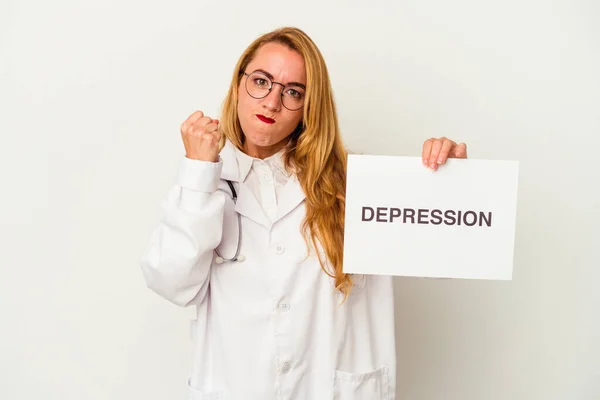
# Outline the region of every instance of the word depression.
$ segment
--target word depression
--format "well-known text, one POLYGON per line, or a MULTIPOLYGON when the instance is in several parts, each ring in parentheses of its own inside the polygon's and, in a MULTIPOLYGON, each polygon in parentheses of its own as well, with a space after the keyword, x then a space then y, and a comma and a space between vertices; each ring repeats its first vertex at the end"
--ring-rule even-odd
POLYGON ((362 222, 396 222, 416 224, 449 225, 482 226, 492 227, 492 212, 453 210, 427 209, 419 208, 415 209, 411 208, 401 208, 373 207, 362 206, 362 222))

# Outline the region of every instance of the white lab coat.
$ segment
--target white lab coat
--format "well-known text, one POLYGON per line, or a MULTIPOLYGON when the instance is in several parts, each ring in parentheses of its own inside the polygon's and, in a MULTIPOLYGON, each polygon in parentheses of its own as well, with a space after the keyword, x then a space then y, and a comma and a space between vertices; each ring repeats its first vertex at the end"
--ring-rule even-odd
POLYGON ((395 400, 396 365, 392 279, 387 276, 354 276, 355 286, 350 297, 340 306, 342 295, 334 291, 334 280, 323 272, 313 249, 309 255, 300 230, 305 211, 303 190, 293 174, 283 189, 273 218, 269 218, 244 182, 240 182, 240 174, 234 146, 227 141, 217 164, 183 159, 176 184, 170 191, 164 204, 164 216, 152 236, 148 250, 142 259, 142 269, 149 288, 173 303, 183 306, 196 305, 197 315, 194 365, 188 384, 191 400, 265 400, 334 399, 345 400, 395 400), (241 254, 246 258, 244 262, 215 263, 215 247, 228 259, 235 253, 238 234, 236 212, 242 216, 241 254), (225 179, 234 182, 238 195, 237 205, 232 202, 225 179))

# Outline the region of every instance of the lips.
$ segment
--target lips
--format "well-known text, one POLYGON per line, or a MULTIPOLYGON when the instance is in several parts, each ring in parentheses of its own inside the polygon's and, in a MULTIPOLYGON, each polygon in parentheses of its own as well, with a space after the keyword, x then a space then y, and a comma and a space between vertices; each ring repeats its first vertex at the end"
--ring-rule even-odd
POLYGON ((267 117, 263 115, 259 114, 257 114, 257 118, 263 122, 269 124, 274 124, 275 122, 275 120, 267 117))

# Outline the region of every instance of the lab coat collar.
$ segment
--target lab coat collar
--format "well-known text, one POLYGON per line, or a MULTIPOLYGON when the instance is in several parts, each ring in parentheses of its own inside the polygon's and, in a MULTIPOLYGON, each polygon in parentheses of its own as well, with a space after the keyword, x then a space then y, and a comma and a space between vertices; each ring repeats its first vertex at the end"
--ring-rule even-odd
POLYGON ((246 179, 252 167, 253 162, 253 158, 248 155, 233 145, 238 166, 239 174, 239 178, 240 182, 244 182, 246 179))
POLYGON ((288 178, 290 178, 292 174, 286 170, 283 157, 284 149, 281 149, 279 152, 265 159, 264 161, 274 165, 282 174, 288 178))
MULTIPOLYGON (((234 145, 228 140, 227 140, 223 148, 220 153, 220 157, 223 164, 221 175, 221 179, 237 182, 243 181, 243 179, 240 179, 240 172, 236 155, 236 149, 234 145)), ((244 180, 247 173, 247 171, 245 176, 244 174, 244 180)))
MULTIPOLYGON (((239 181, 241 182, 245 181, 252 167, 254 162, 261 161, 256 158, 252 157, 245 153, 243 151, 232 145, 234 149, 235 155, 237 160, 239 173, 239 181)), ((285 176, 289 178, 292 174, 286 170, 283 160, 284 149, 281 149, 280 151, 273 155, 262 160, 266 163, 275 167, 285 176)))
POLYGON ((249 218, 270 230, 273 225, 288 214, 304 201, 305 194, 295 174, 291 174, 285 170, 282 159, 278 153, 276 160, 278 166, 289 178, 280 198, 278 204, 278 210, 272 222, 267 216, 250 189, 244 182, 252 165, 252 158, 247 156, 250 160, 249 162, 238 155, 242 152, 233 145, 230 141, 226 141, 226 143, 220 154, 223 165, 221 176, 222 179, 238 182, 239 186, 239 196, 236 206, 236 212, 249 218))

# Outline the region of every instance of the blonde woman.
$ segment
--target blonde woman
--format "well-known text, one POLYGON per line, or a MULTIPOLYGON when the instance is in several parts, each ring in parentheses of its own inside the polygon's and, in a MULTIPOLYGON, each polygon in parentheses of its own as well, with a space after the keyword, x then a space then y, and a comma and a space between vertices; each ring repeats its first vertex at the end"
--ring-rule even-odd
MULTIPOLYGON (((261 36, 246 49, 236 66, 220 119, 195 111, 180 127, 187 156, 182 159, 177 180, 164 203, 164 215, 141 262, 145 278, 150 289, 177 305, 196 307, 197 315, 194 366, 188 382, 191 399, 279 400, 288 399, 395 399, 396 365, 392 279, 385 276, 351 276, 342 272, 346 160, 326 64, 315 43, 302 31, 295 28, 283 28, 261 36)), ((426 166, 435 169, 450 157, 466 157, 466 146, 444 138, 425 141, 422 158, 426 166)))

